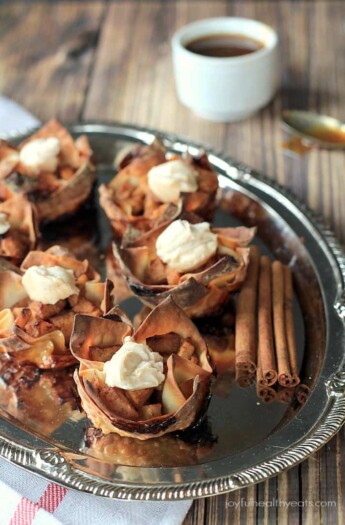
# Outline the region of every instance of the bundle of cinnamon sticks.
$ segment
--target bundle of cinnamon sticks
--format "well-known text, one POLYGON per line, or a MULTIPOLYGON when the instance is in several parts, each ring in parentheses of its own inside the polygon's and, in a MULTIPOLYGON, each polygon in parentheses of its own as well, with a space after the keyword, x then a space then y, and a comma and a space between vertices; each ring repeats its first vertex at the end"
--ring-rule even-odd
POLYGON ((309 392, 308 386, 301 383, 298 370, 297 355, 293 315, 293 290, 291 269, 278 261, 271 261, 269 257, 260 255, 259 249, 253 245, 250 252, 250 261, 246 280, 239 294, 236 306, 235 341, 236 361, 236 380, 239 386, 246 387, 256 383, 258 396, 268 403, 275 400, 289 403, 294 396, 300 403, 305 402, 309 392))

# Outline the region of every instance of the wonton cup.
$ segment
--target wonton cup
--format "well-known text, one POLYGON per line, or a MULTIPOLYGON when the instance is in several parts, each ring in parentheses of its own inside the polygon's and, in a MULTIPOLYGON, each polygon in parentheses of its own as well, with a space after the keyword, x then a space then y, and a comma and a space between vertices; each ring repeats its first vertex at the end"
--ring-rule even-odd
POLYGON ((44 126, 16 148, 0 140, 0 199, 6 200, 18 194, 23 195, 36 206, 39 221, 50 221, 55 220, 67 214, 74 213, 86 200, 90 195, 95 178, 94 169, 90 161, 92 153, 86 136, 80 136, 75 141, 66 129, 55 120, 51 120, 44 126), (44 170, 36 176, 29 175, 26 168, 19 160, 19 153, 23 146, 34 139, 56 137, 60 142, 60 152, 58 156, 58 167, 54 174, 44 170))
POLYGON ((15 264, 21 262, 28 252, 36 247, 38 235, 37 214, 36 208, 32 205, 21 195, 16 195, 8 200, 0 203, 0 213, 6 214, 6 219, 10 226, 9 230, 0 236, 0 256, 8 258, 15 264))
POLYGON ((75 364, 76 360, 69 350, 69 342, 73 326, 74 317, 76 313, 87 313, 91 316, 100 316, 107 312, 112 306, 112 299, 111 292, 113 287, 111 282, 101 283, 99 275, 91 268, 87 260, 79 261, 71 254, 59 246, 55 246, 44 252, 38 251, 31 251, 20 266, 22 271, 34 265, 49 267, 58 266, 73 271, 76 285, 80 290, 79 295, 72 295, 66 299, 58 301, 55 305, 46 305, 39 302, 30 300, 22 284, 22 278, 23 272, 13 266, 0 265, 0 360, 13 361, 16 365, 23 364, 31 364, 42 369, 59 369, 75 364))
POLYGON ((170 270, 158 257, 156 253, 156 239, 166 227, 166 224, 148 232, 132 242, 120 246, 113 242, 113 250, 114 256, 124 275, 132 292, 145 304, 151 308, 157 305, 169 295, 172 295, 176 303, 191 317, 199 317, 216 312, 226 300, 231 292, 237 291, 245 279, 249 258, 249 249, 247 245, 252 241, 257 228, 236 227, 232 228, 211 228, 212 232, 216 234, 218 239, 218 250, 215 256, 211 257, 202 267, 185 273, 180 273, 170 270))
POLYGON ((167 150, 157 138, 150 146, 138 145, 129 152, 119 164, 120 171, 107 185, 103 184, 99 187, 100 203, 110 221, 115 237, 122 238, 129 228, 138 232, 146 232, 167 221, 177 217, 181 210, 195 214, 207 220, 211 220, 215 209, 215 200, 218 187, 218 181, 217 176, 209 163, 206 154, 201 154, 198 158, 187 155, 182 159, 198 172, 198 189, 191 193, 183 193, 177 202, 163 203, 153 193, 148 186, 147 177, 148 171, 153 167, 171 160, 181 159, 180 155, 172 155, 167 158, 167 150))
POLYGON ((171 298, 169 297, 152 311, 135 332, 126 315, 117 307, 100 319, 84 315, 76 315, 70 346, 72 353, 80 362, 80 368, 75 373, 75 379, 82 406, 95 427, 101 429, 104 434, 114 432, 122 436, 133 437, 143 440, 161 436, 167 433, 188 428, 196 421, 206 404, 212 371, 208 358, 207 346, 193 323, 171 298), (104 363, 110 359, 122 345, 125 336, 132 336, 135 342, 147 344, 153 351, 158 352, 163 356, 165 381, 156 388, 148 388, 136 391, 107 386, 105 382, 104 363))

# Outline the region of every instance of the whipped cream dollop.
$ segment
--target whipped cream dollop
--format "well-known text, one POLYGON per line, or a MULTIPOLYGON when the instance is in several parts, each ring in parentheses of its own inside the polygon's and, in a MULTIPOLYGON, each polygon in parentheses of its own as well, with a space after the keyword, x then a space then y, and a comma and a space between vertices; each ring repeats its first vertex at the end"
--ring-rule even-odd
POLYGON ((42 266, 32 266, 27 269, 22 279, 22 283, 28 295, 31 300, 40 302, 44 304, 55 304, 59 301, 67 298, 75 294, 79 294, 79 290, 75 283, 74 275, 72 270, 66 269, 59 266, 48 267, 42 266))
POLYGON ((0 235, 2 235, 6 233, 10 228, 10 224, 8 221, 8 216, 6 213, 0 212, 0 235))
POLYGON ((110 360, 104 363, 105 383, 111 387, 118 387, 127 390, 138 390, 148 388, 156 387, 164 381, 165 377, 163 373, 163 358, 159 353, 153 352, 149 346, 143 343, 138 343, 134 341, 132 337, 128 336, 124 338, 123 344, 110 360))
POLYGON ((60 152, 60 142, 58 138, 54 137, 49 137, 47 138, 41 138, 32 140, 24 145, 19 154, 19 160, 25 167, 30 174, 37 175, 42 171, 55 172, 58 164, 58 156, 60 152))
POLYGON ((185 220, 176 220, 171 223, 158 237, 156 241, 156 252, 159 258, 170 267, 179 272, 185 272, 199 267, 207 262, 217 251, 218 243, 216 234, 211 232, 209 223, 205 222, 195 224, 191 224, 185 220))
POLYGON ((181 159, 169 161, 151 168, 148 173, 148 185, 150 189, 161 202, 172 202, 177 201, 183 191, 189 193, 196 191, 198 188, 197 178, 199 173, 181 159))

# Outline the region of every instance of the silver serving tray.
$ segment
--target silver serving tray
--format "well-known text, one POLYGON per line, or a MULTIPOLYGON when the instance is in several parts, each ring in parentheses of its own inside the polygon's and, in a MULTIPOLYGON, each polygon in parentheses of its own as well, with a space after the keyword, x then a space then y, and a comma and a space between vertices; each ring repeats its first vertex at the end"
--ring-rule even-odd
MULTIPOLYGON (((345 257, 334 237, 304 205, 284 189, 246 166, 211 151, 209 159, 219 174, 221 196, 215 222, 224 225, 242 224, 258 226, 257 241, 264 252, 270 253, 292 267, 296 294, 295 315, 299 358, 303 377, 311 384, 311 394, 304 406, 274 404, 265 406, 256 396, 255 389, 239 389, 231 380, 219 387, 211 400, 207 422, 198 430, 183 439, 174 436, 144 443, 117 437, 100 440, 92 449, 84 441, 87 419, 75 410, 64 412, 66 404, 62 402, 52 420, 47 419, 41 401, 34 406, 28 389, 27 405, 18 402, 15 391, 3 387, 0 397, 0 455, 14 464, 70 488, 112 498, 143 500, 174 500, 214 495, 244 487, 264 480, 279 473, 305 459, 323 445, 339 430, 345 419, 345 375, 344 360, 345 338, 344 320, 345 316, 345 257)), ((92 145, 98 164, 99 181, 109 180, 113 173, 112 162, 117 152, 126 144, 136 142, 150 143, 158 132, 152 130, 118 124, 86 123, 69 126, 74 135, 86 133, 92 145)), ((82 221, 73 245, 83 250, 83 242, 99 262, 98 253, 105 253, 111 236, 104 214, 96 205, 83 211, 83 217, 43 231, 47 242, 65 242, 69 225, 82 221)), ((201 147, 169 134, 158 133, 170 150, 179 153, 189 149, 193 155, 201 147)), ((133 312, 138 306, 130 301, 124 307, 133 312)))

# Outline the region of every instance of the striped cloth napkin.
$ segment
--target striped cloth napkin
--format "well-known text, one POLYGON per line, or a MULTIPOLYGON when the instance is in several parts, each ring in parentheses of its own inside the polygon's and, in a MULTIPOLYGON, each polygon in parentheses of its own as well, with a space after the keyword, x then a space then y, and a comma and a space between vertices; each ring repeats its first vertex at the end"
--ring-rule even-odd
MULTIPOLYGON (((11 464, 0 458, 0 525, 151 525, 180 525, 191 506, 192 501, 170 502, 132 502, 107 499, 67 489, 30 473, 11 464)), ((0 137, 9 138, 18 131, 27 130, 38 125, 39 121, 24 109, 11 100, 5 97, 0 97, 0 137)))
POLYGON ((0 460, 0 525, 142 525, 180 525, 191 505, 192 501, 170 502, 154 502, 118 501, 95 496, 67 489, 28 472, 1 459, 0 460))

